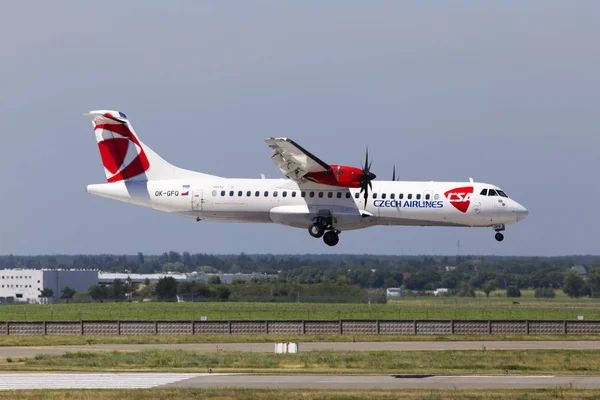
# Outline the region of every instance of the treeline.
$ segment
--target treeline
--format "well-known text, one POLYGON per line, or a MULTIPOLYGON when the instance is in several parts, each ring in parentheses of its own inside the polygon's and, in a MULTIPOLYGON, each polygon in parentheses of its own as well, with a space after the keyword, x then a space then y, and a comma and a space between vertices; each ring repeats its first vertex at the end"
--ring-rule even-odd
POLYGON ((91 255, 21 256, 0 256, 0 268, 90 268, 110 272, 124 272, 129 269, 134 273, 181 272, 205 272, 242 273, 259 272, 278 275, 277 285, 290 285, 334 284, 340 286, 349 285, 364 289, 377 289, 393 287, 401 287, 414 292, 432 291, 438 288, 448 288, 454 293, 468 294, 476 290, 482 290, 487 294, 497 289, 510 290, 512 294, 521 289, 532 288, 564 289, 566 293, 575 297, 584 296, 600 297, 600 257, 590 256, 555 257, 475 257, 471 256, 457 257, 345 255, 216 255, 169 251, 159 255, 91 255), (571 266, 584 263, 590 273, 587 281, 567 273, 571 266))
MULTIPOLYGON (((354 302, 368 301, 386 303, 385 291, 381 290, 369 292, 356 285, 337 282, 325 282, 306 284, 287 282, 277 279, 259 279, 255 278, 250 281, 235 280, 230 284, 225 284, 221 282, 218 276, 212 276, 209 282, 178 282, 172 277, 164 277, 153 283, 147 281, 142 284, 133 284, 131 300, 153 299, 164 301, 174 301, 178 296, 186 301, 317 301, 354 302)), ((86 296, 95 301, 123 301, 128 299, 128 289, 125 282, 115 279, 111 284, 100 284, 91 286, 86 293, 78 293, 76 297, 77 301, 84 301, 86 296)))

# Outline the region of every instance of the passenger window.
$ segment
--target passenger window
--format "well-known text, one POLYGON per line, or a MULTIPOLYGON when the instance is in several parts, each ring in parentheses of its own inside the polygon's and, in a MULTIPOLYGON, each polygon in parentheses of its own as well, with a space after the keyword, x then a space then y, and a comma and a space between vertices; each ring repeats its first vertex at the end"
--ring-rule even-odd
POLYGON ((351 193, 350 192, 346 192, 346 196, 344 196, 348 199, 352 198, 351 197, 351 193))
POLYGON ((278 192, 276 191, 273 192, 273 197, 277 197, 278 196, 278 192))
POLYGON ((217 196, 217 191, 215 190, 212 191, 212 196, 215 197, 213 196, 217 196))
POLYGON ((395 199, 395 193, 391 193, 390 195, 390 199, 395 199))
POLYGON ((358 192, 355 193, 355 198, 358 199, 360 195, 360 193, 358 192))
POLYGON ((287 197, 287 192, 285 191, 282 192, 282 197, 287 197))
POLYGON ((426 194, 425 197, 426 200, 429 200, 431 196, 429 195, 431 194, 426 194))
POLYGON ((292 191, 291 194, 292 197, 296 197, 296 192, 294 191, 292 191))
POLYGON ((342 193, 341 192, 337 192, 337 195, 336 195, 338 199, 342 197, 342 193))
POLYGON ((417 194, 416 197, 417 200, 420 200, 421 198, 421 194, 417 194))
POLYGON ((230 191, 229 194, 229 196, 234 196, 234 191, 230 191))
POLYGON ((309 195, 311 197, 309 198, 314 198, 315 192, 311 191, 309 195))
POLYGON ((328 192, 328 198, 332 198, 333 196, 333 192, 328 192))
POLYGON ((246 197, 250 197, 251 195, 251 191, 247 191, 246 195, 248 196, 246 197))
POLYGON ((485 196, 487 196, 487 189, 483 189, 480 193, 480 195, 485 196))
POLYGON ((301 191, 301 196, 302 198, 306 197, 306 192, 305 191, 301 191))
POLYGON ((407 199, 412 199, 412 194, 408 194, 407 197, 407 199))
POLYGON ((323 198, 323 194, 324 196, 323 192, 319 192, 318 195, 319 198, 323 198))
POLYGON ((260 196, 260 192, 258 191, 256 191, 255 194, 256 197, 259 197, 260 196))
POLYGON ((403 193, 400 193, 398 197, 399 200, 400 198, 400 200, 404 198, 404 197, 403 193))
POLYGON ((238 191, 238 195, 240 198, 243 194, 243 192, 242 191, 238 191))
POLYGON ((373 193, 372 196, 373 199, 377 199, 377 193, 373 193))
POLYGON ((267 191, 264 192, 264 197, 268 197, 269 196, 269 192, 267 191))
POLYGON ((435 194, 434 196, 434 200, 439 200, 439 194, 435 194))
POLYGON ((488 192, 488 196, 497 196, 497 194, 495 190, 493 189, 489 189, 488 192))
POLYGON ((386 199, 386 193, 382 193, 381 199, 382 197, 382 199, 386 199))

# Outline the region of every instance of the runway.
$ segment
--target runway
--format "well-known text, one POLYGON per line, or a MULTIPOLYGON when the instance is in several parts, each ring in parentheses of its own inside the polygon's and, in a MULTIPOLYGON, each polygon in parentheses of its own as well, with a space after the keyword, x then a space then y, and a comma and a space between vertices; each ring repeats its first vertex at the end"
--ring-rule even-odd
POLYGON ((436 389, 440 390, 471 389, 524 389, 570 387, 585 389, 600 389, 600 377, 596 376, 417 376, 325 375, 260 375, 238 374, 119 373, 0 373, 0 390, 37 389, 111 389, 162 388, 264 388, 321 389, 436 389))
MULTIPOLYGON (((348 351, 412 351, 435 350, 480 350, 484 349, 492 350, 575 349, 600 349, 600 341, 462 341, 409 341, 405 342, 316 342, 299 343, 300 351, 323 350, 348 351)), ((149 349, 178 349, 196 351, 223 351, 274 352, 274 343, 204 343, 202 344, 106 344, 71 346, 46 346, 0 347, 0 358, 13 357, 32 357, 38 354, 63 354, 67 352, 86 351, 137 351, 149 349)))

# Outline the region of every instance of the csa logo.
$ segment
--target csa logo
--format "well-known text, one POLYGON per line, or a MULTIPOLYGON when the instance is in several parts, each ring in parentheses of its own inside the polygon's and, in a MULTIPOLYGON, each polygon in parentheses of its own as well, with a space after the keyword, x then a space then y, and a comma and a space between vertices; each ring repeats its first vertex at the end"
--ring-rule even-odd
MULTIPOLYGON (((148 170, 150 166, 148 159, 140 143, 137 138, 127 125, 121 124, 99 124, 94 127, 103 164, 107 172, 107 181, 110 183, 128 179, 141 174, 148 170)), ((107 116, 111 117, 113 116, 107 113, 107 116)))
POLYGON ((473 192, 474 187, 462 187, 458 188, 452 189, 444 193, 445 196, 452 205, 458 210, 463 213, 466 213, 470 205, 470 199, 473 192))

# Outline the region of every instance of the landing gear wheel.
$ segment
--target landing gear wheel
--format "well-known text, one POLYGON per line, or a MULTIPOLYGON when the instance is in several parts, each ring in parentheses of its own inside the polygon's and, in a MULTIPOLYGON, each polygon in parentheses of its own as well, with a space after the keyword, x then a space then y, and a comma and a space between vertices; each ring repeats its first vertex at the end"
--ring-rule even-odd
POLYGON ((335 246, 339 242, 339 238, 338 234, 334 231, 328 231, 324 234, 323 239, 323 241, 329 246, 335 246))
POLYGON ((317 224, 314 224, 310 226, 308 230, 310 235, 316 238, 319 238, 323 236, 325 231, 324 232, 324 228, 317 224))
POLYGON ((502 233, 498 232, 495 235, 495 239, 499 242, 503 241, 504 237, 504 235, 502 233))

